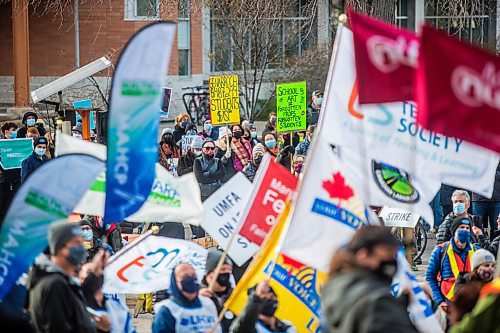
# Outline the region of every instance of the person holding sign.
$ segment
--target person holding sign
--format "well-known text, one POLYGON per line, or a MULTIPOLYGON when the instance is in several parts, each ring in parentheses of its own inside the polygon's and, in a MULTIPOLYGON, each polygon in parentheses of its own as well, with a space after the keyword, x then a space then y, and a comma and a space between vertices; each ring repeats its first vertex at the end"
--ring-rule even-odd
POLYGON ((242 171, 247 164, 248 164, 252 157, 252 149, 251 145, 248 141, 243 138, 244 131, 242 126, 238 124, 231 126, 231 129, 233 136, 231 143, 231 149, 235 152, 234 163, 234 169, 237 171, 242 171))
POLYGON ((33 147, 34 145, 34 150, 32 154, 22 161, 21 170, 21 182, 24 182, 30 174, 34 171, 44 163, 48 161, 48 157, 45 155, 48 144, 48 140, 44 137, 39 137, 34 140, 33 147))
MULTIPOLYGON (((5 170, 0 164, 0 225, 15 194, 20 185, 21 181, 21 172, 20 168, 16 168, 5 170)), ((5 140, 14 139, 17 137, 17 129, 18 127, 15 123, 7 122, 1 126, 1 132, 5 140)), ((0 151, 0 162, 2 157, 0 151)))
POLYGON ((202 156, 195 158, 193 170, 200 186, 202 202, 204 201, 214 192, 221 187, 221 180, 224 178, 226 171, 222 162, 220 159, 215 157, 215 145, 212 139, 207 139, 202 146, 202 156))
POLYGON ((232 137, 232 132, 226 127, 221 127, 219 130, 219 137, 216 143, 217 148, 216 151, 216 157, 220 159, 224 165, 226 172, 224 179, 223 178, 222 183, 225 183, 235 175, 237 171, 235 170, 234 163, 234 155, 231 148, 227 146, 228 141, 230 141, 232 137))

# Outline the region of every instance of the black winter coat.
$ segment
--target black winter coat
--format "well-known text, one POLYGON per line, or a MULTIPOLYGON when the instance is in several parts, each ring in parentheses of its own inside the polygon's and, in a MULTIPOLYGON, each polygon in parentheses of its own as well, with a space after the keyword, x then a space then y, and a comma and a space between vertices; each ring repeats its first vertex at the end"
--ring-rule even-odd
POLYGON ((51 332, 55 333, 66 332, 79 332, 83 333, 92 332, 98 332, 90 316, 85 309, 86 305, 81 287, 74 282, 70 277, 57 266, 50 261, 46 255, 42 254, 37 258, 30 274, 29 289, 29 298, 33 317, 39 332, 51 332))
POLYGON ((44 155, 43 154, 42 159, 38 158, 38 155, 34 152, 22 161, 21 170, 21 182, 24 182, 31 173, 44 163, 48 161, 48 158, 44 155))
POLYGON ((221 187, 221 181, 224 177, 226 172, 223 164, 219 158, 214 158, 208 161, 204 156, 195 159, 194 164, 193 170, 200 186, 201 196, 202 200, 204 200, 221 187))
POLYGON ((181 176, 188 173, 193 172, 194 161, 196 157, 191 151, 192 150, 188 150, 186 154, 182 155, 179 159, 177 168, 177 172, 178 176, 181 176))

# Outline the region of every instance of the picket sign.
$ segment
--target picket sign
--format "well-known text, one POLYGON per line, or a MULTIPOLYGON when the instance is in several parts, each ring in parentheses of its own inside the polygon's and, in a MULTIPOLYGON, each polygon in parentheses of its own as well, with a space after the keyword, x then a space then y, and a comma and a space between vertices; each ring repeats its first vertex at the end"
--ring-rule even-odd
POLYGON ((382 218, 385 226, 390 227, 416 228, 415 227, 420 218, 418 214, 413 213, 406 210, 397 208, 389 207, 384 206, 379 213, 379 217, 382 218))

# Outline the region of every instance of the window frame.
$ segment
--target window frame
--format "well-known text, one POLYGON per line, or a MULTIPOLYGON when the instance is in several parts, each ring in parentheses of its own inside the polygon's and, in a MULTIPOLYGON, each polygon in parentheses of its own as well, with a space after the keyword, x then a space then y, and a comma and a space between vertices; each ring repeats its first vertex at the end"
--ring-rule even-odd
POLYGON ((141 16, 137 15, 137 9, 138 1, 140 0, 124 0, 124 21, 156 21, 160 20, 160 4, 159 0, 150 0, 155 2, 156 10, 156 15, 154 16, 141 16))

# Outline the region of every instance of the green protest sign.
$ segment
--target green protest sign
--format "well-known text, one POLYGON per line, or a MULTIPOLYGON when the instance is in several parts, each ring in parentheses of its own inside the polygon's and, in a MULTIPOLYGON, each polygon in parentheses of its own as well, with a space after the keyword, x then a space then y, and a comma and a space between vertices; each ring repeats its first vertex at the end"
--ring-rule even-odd
POLYGON ((298 83, 281 84, 277 85, 276 93, 277 99, 277 132, 286 132, 302 130, 306 130, 306 82, 296 82, 298 83))
POLYGON ((4 170, 10 169, 20 168, 23 160, 30 155, 33 151, 33 141, 30 137, 30 139, 8 139, 0 140, 0 164, 4 170))

